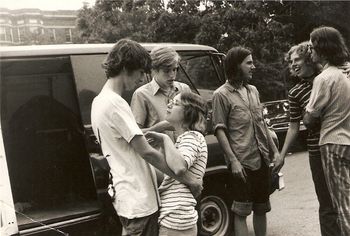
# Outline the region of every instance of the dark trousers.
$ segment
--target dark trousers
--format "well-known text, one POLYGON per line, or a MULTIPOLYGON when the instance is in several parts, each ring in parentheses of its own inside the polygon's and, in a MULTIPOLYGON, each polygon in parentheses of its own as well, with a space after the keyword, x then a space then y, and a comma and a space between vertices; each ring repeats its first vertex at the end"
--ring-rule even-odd
POLYGON ((325 179, 324 173, 320 156, 309 156, 309 160, 311 171, 316 193, 319 203, 319 217, 321 232, 321 236, 331 236, 340 235, 340 230, 339 226, 337 222, 337 213, 335 209, 332 204, 331 198, 329 192, 325 179))

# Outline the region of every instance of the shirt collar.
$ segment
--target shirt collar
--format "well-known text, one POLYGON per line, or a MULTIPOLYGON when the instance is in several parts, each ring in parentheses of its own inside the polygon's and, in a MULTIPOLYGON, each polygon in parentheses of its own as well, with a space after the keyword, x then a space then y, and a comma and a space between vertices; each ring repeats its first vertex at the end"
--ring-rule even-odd
MULTIPOLYGON (((157 92, 161 90, 160 86, 159 85, 155 80, 154 78, 153 78, 150 83, 150 85, 152 89, 152 94, 155 95, 156 95, 157 92)), ((177 92, 179 91, 179 88, 177 83, 176 82, 175 80, 174 82, 174 91, 177 92)))
POLYGON ((231 85, 228 81, 228 79, 227 81, 226 79, 225 86, 228 90, 230 92, 237 92, 240 90, 236 88, 231 85))

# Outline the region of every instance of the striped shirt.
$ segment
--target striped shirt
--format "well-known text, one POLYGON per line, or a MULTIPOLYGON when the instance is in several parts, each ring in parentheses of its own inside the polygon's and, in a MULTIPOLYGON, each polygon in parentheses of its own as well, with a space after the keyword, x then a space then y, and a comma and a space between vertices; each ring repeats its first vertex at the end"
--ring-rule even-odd
MULTIPOLYGON (((302 120, 306 105, 308 104, 312 88, 312 79, 307 80, 302 80, 295 85, 289 92, 288 96, 290 105, 290 122, 299 122, 302 120)), ((318 143, 319 143, 320 134, 319 130, 315 131, 315 130, 312 131, 308 130, 308 134, 307 143, 309 154, 311 156, 320 156, 320 151, 318 143)))
MULTIPOLYGON (((169 228, 177 230, 185 230, 194 226, 197 222, 198 218, 198 214, 195 208, 197 203, 192 194, 187 186, 177 181, 166 175, 159 189, 161 201, 160 215, 159 220, 160 225, 169 228)), ((203 178, 205 172, 207 161, 208 152, 207 151, 207 145, 204 136, 200 133, 196 131, 186 131, 177 138, 175 145, 176 147, 182 155, 186 162, 190 172, 199 179, 203 178)))

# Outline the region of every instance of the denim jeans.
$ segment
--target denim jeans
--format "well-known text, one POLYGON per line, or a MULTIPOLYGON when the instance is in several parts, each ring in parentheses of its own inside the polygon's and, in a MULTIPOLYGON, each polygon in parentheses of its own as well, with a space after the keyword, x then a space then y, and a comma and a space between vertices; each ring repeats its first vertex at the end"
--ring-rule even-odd
POLYGON ((327 186, 320 156, 309 156, 309 160, 311 171, 316 193, 319 203, 319 217, 321 232, 321 236, 331 236, 340 235, 340 229, 337 220, 338 215, 334 207, 333 208, 331 197, 327 186))

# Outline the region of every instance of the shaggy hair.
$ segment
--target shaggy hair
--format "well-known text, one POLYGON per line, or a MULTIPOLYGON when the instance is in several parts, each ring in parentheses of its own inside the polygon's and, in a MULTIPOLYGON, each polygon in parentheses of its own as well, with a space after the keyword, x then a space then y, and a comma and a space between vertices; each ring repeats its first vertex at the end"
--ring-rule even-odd
POLYGON ((311 32, 310 37, 313 47, 317 54, 324 57, 327 62, 335 66, 339 66, 345 63, 349 58, 349 52, 347 48, 343 37, 339 31, 336 28, 323 26, 315 29, 311 32))
POLYGON ((291 70, 292 75, 294 72, 292 68, 291 67, 291 63, 290 59, 292 54, 295 53, 297 54, 304 59, 304 62, 312 67, 315 73, 317 74, 320 72, 320 68, 318 64, 313 62, 311 56, 311 52, 309 49, 309 42, 305 41, 297 45, 290 47, 292 48, 288 51, 286 61, 288 62, 289 66, 289 67, 292 71, 291 70))
POLYGON ((151 59, 149 53, 138 43, 132 40, 126 39, 121 39, 115 44, 107 56, 105 60, 102 65, 102 67, 105 71, 107 78, 110 78, 119 75, 124 68, 128 73, 132 73, 131 72, 139 69, 143 69, 146 73, 150 73, 151 67, 151 59))

